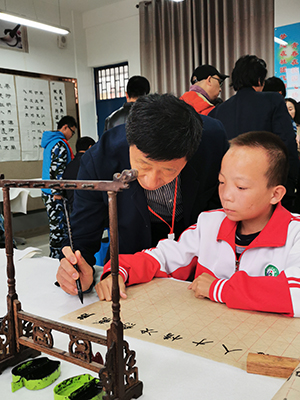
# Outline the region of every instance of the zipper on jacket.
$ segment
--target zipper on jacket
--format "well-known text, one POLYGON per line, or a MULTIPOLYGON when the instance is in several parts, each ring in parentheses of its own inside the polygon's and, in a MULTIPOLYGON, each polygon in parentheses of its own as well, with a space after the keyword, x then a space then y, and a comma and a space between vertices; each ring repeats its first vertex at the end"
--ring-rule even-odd
MULTIPOLYGON (((240 258, 239 257, 239 260, 236 259, 235 266, 235 271, 236 273, 239 269, 240 261, 239 262, 240 258)), ((241 255, 240 256, 241 258, 241 255)))

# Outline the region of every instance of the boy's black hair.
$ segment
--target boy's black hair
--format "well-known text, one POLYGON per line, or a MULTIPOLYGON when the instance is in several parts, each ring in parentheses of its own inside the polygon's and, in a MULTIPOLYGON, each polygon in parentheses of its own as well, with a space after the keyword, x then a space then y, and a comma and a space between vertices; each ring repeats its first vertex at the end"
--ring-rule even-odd
POLYGON ((62 117, 58 123, 57 124, 57 129, 60 130, 64 125, 68 125, 71 129, 73 127, 77 128, 77 123, 74 117, 70 116, 67 115, 67 116, 62 117))
POLYGON ((294 105, 295 109, 295 115, 293 119, 296 123, 296 124, 300 124, 300 115, 299 104, 295 99, 291 98, 285 98, 285 102, 289 101, 290 102, 294 105))
POLYGON ((266 64, 264 60, 259 58, 254 55, 244 55, 237 60, 234 68, 232 72, 232 85, 235 91, 245 87, 259 86, 259 84, 263 85, 267 72, 266 64))
POLYGON ((85 136, 80 138, 79 138, 76 143, 76 152, 83 151, 89 150, 88 149, 89 147, 94 145, 95 143, 94 139, 90 138, 92 137, 85 136))
POLYGON ((129 146, 134 145, 150 159, 160 161, 168 161, 185 157, 187 161, 192 157, 197 150, 202 136, 202 119, 192 106, 170 94, 154 94, 146 96, 142 96, 132 105, 126 125, 126 135, 129 146))
POLYGON ((145 95, 149 94, 150 90, 150 86, 149 82, 145 77, 141 76, 132 76, 129 80, 127 84, 126 91, 129 97, 134 99, 139 97, 145 95))
POLYGON ((284 82, 279 78, 275 76, 273 76, 265 80, 265 84, 263 90, 263 91, 280 92, 285 99, 286 95, 286 90, 284 82))
POLYGON ((284 185, 286 184, 289 166, 288 159, 288 151, 282 140, 275 134, 265 131, 253 131, 247 133, 241 134, 229 141, 231 147, 235 146, 255 148, 260 148, 266 151, 269 161, 269 167, 265 175, 267 179, 267 188, 274 187, 278 185, 284 185))

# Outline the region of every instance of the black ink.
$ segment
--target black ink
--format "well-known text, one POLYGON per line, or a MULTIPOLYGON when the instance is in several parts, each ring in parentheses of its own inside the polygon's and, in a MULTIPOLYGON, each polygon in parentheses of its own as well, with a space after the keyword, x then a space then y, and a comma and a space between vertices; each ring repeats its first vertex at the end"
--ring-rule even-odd
POLYGON ((90 317, 91 316, 96 314, 94 313, 89 313, 91 314, 85 313, 82 314, 77 317, 78 318, 76 319, 83 320, 90 317))
POLYGON ((180 335, 175 336, 173 333, 168 333, 162 338, 165 340, 173 339, 171 340, 173 341, 183 339, 180 335))
POLYGON ((104 317, 100 320, 92 323, 95 324, 103 324, 111 322, 111 318, 105 317, 104 317))
POLYGON ((135 325, 136 327, 136 324, 128 322, 124 324, 123 327, 124 330, 128 329, 132 329, 135 325))
POLYGON ((151 334, 156 333, 158 333, 158 331, 154 331, 153 329, 146 328, 143 330, 141 330, 142 335, 143 334, 148 333, 149 336, 151 336, 151 334))
POLYGON ((228 350, 228 349, 223 343, 222 345, 225 350, 226 351, 224 355, 225 355, 231 352, 236 351, 242 351, 242 349, 238 349, 228 350))
POLYGON ((207 341, 207 339, 205 338, 203 339, 199 342, 197 342, 193 341, 192 343, 196 345, 196 347, 200 345, 204 345, 206 344, 213 343, 213 341, 207 341))

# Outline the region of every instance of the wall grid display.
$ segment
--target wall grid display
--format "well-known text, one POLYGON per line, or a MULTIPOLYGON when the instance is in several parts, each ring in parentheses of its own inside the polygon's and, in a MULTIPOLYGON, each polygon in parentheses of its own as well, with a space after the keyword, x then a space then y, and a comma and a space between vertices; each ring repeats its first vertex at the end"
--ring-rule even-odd
POLYGON ((13 76, 5 74, 0 74, 1 89, 0 97, 5 96, 3 103, 0 106, 0 112, 2 115, 2 108, 5 112, 5 120, 1 121, 3 129, 3 134, 1 134, 1 152, 5 152, 5 157, 1 157, 0 161, 14 160, 31 161, 42 160, 42 149, 40 144, 43 131, 55 129, 57 123, 61 116, 66 115, 65 87, 63 82, 54 82, 41 79, 19 76, 13 76), (14 135, 9 134, 10 126, 14 131, 14 135), (6 95, 11 97, 6 99, 6 95), (18 121, 18 126, 15 125, 18 121), (16 153, 21 152, 21 155, 16 153))
MULTIPOLYGON (((8 179, 41 178, 43 151, 41 144, 42 133, 46 130, 56 130, 57 122, 65 115, 73 115, 79 124, 78 113, 77 80, 73 78, 55 76, 0 68, 0 172, 8 179)), ((74 151, 77 137, 74 136, 69 142, 74 151)))

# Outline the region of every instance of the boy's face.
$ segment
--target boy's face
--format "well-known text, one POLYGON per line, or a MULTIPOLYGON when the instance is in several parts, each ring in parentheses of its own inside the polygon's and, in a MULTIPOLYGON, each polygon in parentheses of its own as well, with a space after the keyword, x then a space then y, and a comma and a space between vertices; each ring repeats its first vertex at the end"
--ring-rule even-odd
POLYGON ((265 175, 269 165, 268 158, 265 150, 258 148, 232 146, 225 155, 222 161, 221 170, 219 176, 219 193, 222 205, 227 216, 230 220, 237 221, 241 221, 241 233, 244 234, 254 233, 262 230, 269 220, 272 214, 272 204, 279 202, 274 197, 274 187, 267 188, 267 179, 265 175))
POLYGON ((76 130, 75 126, 71 127, 67 124, 63 126, 60 130, 64 135, 67 141, 69 141, 76 132, 75 130, 76 130))

